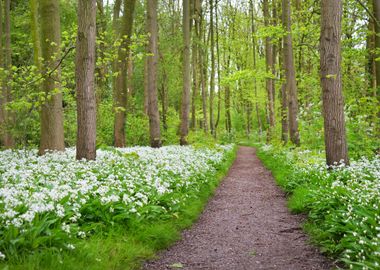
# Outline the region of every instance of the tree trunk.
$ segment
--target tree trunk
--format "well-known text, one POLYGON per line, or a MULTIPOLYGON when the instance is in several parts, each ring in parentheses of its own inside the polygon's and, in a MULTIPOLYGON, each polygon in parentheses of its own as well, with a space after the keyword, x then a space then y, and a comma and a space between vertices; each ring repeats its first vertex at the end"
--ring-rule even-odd
POLYGON ((203 39, 203 46, 200 46, 198 60, 199 58, 200 74, 201 88, 202 102, 203 124, 203 128, 206 133, 208 132, 208 127, 207 106, 207 77, 208 73, 207 71, 208 61, 207 50, 203 47, 207 47, 206 31, 205 30, 203 26, 204 19, 203 15, 202 6, 201 8, 201 13, 199 25, 200 33, 199 37, 203 39))
MULTIPOLYGON (((274 99, 273 78, 266 78, 266 86, 268 98, 268 112, 269 126, 267 136, 267 140, 270 141, 272 136, 272 131, 275 125, 274 104, 274 99)), ((265 37, 265 49, 266 69, 267 73, 273 75, 274 68, 273 49, 270 37, 265 37)), ((264 23, 266 27, 270 26, 270 22, 269 22, 271 18, 269 12, 269 5, 268 0, 263 0, 264 23)))
POLYGON ((180 138, 180 144, 184 145, 188 144, 187 138, 188 134, 189 126, 190 88, 190 75, 191 77, 190 70, 190 10, 189 1, 183 1, 183 43, 184 47, 183 52, 183 87, 181 109, 181 115, 180 138))
POLYGON ((368 81, 368 87, 375 90, 376 92, 376 72, 375 51, 375 47, 376 49, 375 42, 375 24, 372 18, 368 18, 368 31, 366 43, 366 47, 368 56, 368 60, 366 68, 368 75, 369 80, 368 81))
POLYGON ((96 0, 79 0, 78 5, 78 31, 76 47, 76 76, 77 98, 77 131, 76 156, 77 160, 85 159, 90 160, 96 160, 96 107, 95 84, 95 59, 96 37, 96 0))
POLYGON ((107 81, 108 67, 106 59, 105 33, 107 30, 107 17, 105 13, 104 4, 103 0, 96 0, 97 5, 97 9, 99 13, 99 18, 98 27, 96 27, 97 33, 97 40, 101 41, 97 47, 96 54, 96 59, 95 63, 100 63, 95 67, 96 75, 95 79, 96 81, 96 101, 97 111, 100 104, 104 96, 107 86, 107 81))
POLYGON ((117 68, 118 72, 116 77, 115 94, 115 111, 114 134, 114 141, 115 147, 126 147, 125 136, 126 115, 127 105, 127 77, 128 59, 130 48, 129 48, 132 31, 135 4, 136 0, 124 0, 124 10, 121 33, 122 43, 118 51, 118 57, 117 68))
MULTIPOLYGON (((375 24, 374 22, 376 35, 375 36, 375 45, 377 53, 376 54, 375 59, 379 59, 380 57, 380 0, 373 0, 373 4, 374 14, 376 20, 375 24)), ((375 61, 376 77, 376 96, 380 96, 380 61, 375 61)))
MULTIPOLYGON (((285 53, 284 49, 284 45, 280 46, 281 53, 279 54, 279 58, 280 66, 282 69, 280 75, 282 83, 281 88, 280 94, 281 102, 281 139, 285 145, 288 141, 288 135, 289 131, 288 120, 288 102, 287 97, 286 78, 286 74, 284 77, 284 73, 286 69, 283 57, 285 53)), ((280 39, 284 42, 284 38, 280 39)))
POLYGON ((39 154, 43 155, 46 150, 51 150, 64 151, 64 140, 63 112, 61 86, 60 81, 61 70, 59 65, 61 37, 60 30, 60 23, 59 0, 39 0, 41 39, 41 55, 43 59, 42 66, 42 71, 46 78, 44 80, 42 84, 45 94, 45 101, 41 107, 41 137, 39 150, 39 154))
POLYGON ((220 55, 219 36, 219 28, 218 13, 218 9, 216 4, 215 7, 215 16, 216 24, 215 22, 216 28, 216 42, 217 62, 217 70, 218 78, 217 76, 218 90, 218 95, 217 114, 217 118, 215 124, 215 135, 216 137, 216 132, 220 121, 221 111, 222 98, 221 95, 221 80, 220 55))
MULTIPOLYGON (((6 72, 6 77, 3 84, 3 89, 4 107, 8 103, 12 102, 12 92, 11 94, 12 89, 11 85, 12 79, 12 61, 11 57, 12 53, 11 48, 11 29, 10 6, 10 0, 5 0, 4 4, 4 15, 5 13, 4 22, 4 26, 5 30, 4 34, 5 38, 4 63, 4 69, 6 72)), ((12 135, 10 131, 9 131, 13 124, 13 117, 11 112, 4 110, 4 115, 5 131, 3 135, 3 143, 6 148, 12 148, 14 145, 14 140, 12 135)))
POLYGON ((150 133, 150 143, 152 147, 157 148, 161 146, 160 123, 160 117, 158 108, 157 85, 157 76, 158 54, 158 32, 157 11, 158 5, 157 0, 147 0, 147 23, 149 31, 149 40, 147 62, 147 81, 148 103, 148 110, 150 133))
MULTIPOLYGON (((7 81, 4 80, 0 81, 0 126, 1 130, 0 139, 0 145, 4 145, 6 129, 5 117, 6 119, 5 112, 6 99, 5 96, 5 86, 6 82, 7 81)), ((4 62, 3 55, 4 57, 3 44, 3 23, 2 25, 3 19, 3 1, 0 0, 0 68, 4 68, 4 62)))
MULTIPOLYGON (((252 47, 253 53, 253 68, 256 72, 257 66, 257 60, 256 51, 257 47, 255 35, 256 33, 254 19, 254 7, 253 0, 250 0, 250 5, 251 25, 251 31, 252 43, 253 49, 252 47)), ((257 83, 256 78, 255 76, 253 80, 254 86, 255 106, 258 125, 258 132, 260 137, 262 133, 262 124, 260 115, 259 110, 258 94, 257 89, 257 83)))
POLYGON ((214 115, 214 107, 213 109, 214 103, 215 82, 215 62, 214 41, 214 20, 213 15, 214 7, 213 0, 210 0, 210 30, 210 36, 211 44, 210 48, 211 54, 211 59, 210 84, 210 98, 209 102, 210 124, 210 128, 211 134, 215 136, 214 115))
POLYGON ((191 126, 192 130, 196 130, 196 110, 200 85, 200 80, 198 76, 199 72, 199 59, 198 61, 199 52, 198 54, 199 48, 198 44, 200 41, 200 32, 199 25, 200 13, 201 5, 200 0, 193 0, 193 10, 194 24, 193 35, 195 40, 192 44, 192 50, 193 84, 192 98, 191 117, 191 126))
POLYGON ((297 118, 298 110, 297 87, 296 82, 294 62, 293 51, 292 39, 291 28, 291 4, 290 0, 282 0, 282 10, 283 8, 282 16, 283 26, 287 33, 284 37, 284 49, 283 47, 284 55, 284 62, 286 82, 286 86, 288 98, 289 108, 289 125, 290 139, 292 143, 298 146, 300 145, 300 141, 298 127, 298 122, 297 118))
POLYGON ((344 104, 342 90, 341 65, 341 32, 342 10, 342 0, 337 0, 333 1, 327 0, 321 0, 321 18, 320 55, 321 80, 323 103, 323 110, 325 138, 326 160, 328 165, 332 165, 338 163, 342 160, 348 165, 348 155, 346 137, 344 113, 344 104))

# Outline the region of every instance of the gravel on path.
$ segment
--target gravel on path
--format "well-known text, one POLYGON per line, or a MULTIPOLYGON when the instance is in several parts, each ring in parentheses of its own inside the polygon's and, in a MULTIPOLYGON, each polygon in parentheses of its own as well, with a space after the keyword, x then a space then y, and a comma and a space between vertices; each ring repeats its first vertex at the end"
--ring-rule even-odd
POLYGON ((189 229, 182 232, 182 239, 168 249, 160 253, 157 260, 146 262, 143 269, 148 270, 160 270, 175 269, 196 270, 200 269, 215 270, 237 270, 274 269, 295 270, 300 269, 315 270, 332 269, 332 263, 319 252, 317 248, 309 244, 309 239, 302 230, 301 225, 303 217, 290 214, 286 206, 286 200, 284 192, 277 186, 271 174, 262 164, 255 154, 255 149, 248 147, 240 147, 236 159, 229 172, 216 191, 215 196, 211 199, 197 222, 189 229))

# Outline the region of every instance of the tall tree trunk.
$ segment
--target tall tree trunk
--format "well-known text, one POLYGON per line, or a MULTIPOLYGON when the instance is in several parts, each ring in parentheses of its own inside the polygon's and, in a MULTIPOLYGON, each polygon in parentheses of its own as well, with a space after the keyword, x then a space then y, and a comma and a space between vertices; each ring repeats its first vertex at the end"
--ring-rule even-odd
MULTIPOLYGON (((267 141, 271 140, 272 136, 272 132, 275 125, 274 97, 273 80, 272 78, 266 78, 266 86, 268 98, 268 112, 269 126, 267 136, 267 141)), ((267 73, 273 75, 274 68, 273 49, 272 42, 270 37, 265 37, 265 49, 266 69, 267 73)), ((269 11, 269 5, 268 0, 263 0, 264 23, 266 27, 270 27, 270 21, 271 17, 269 11)))
MULTIPOLYGON (((375 33, 376 31, 375 40, 375 45, 377 53, 376 54, 376 59, 380 58, 380 0, 373 0, 373 5, 374 15, 376 19, 375 26, 375 33)), ((375 61, 376 65, 376 91, 376 96, 380 96, 380 61, 375 61)))
POLYGON ((216 132, 220 121, 221 111, 221 105, 222 101, 221 92, 221 72, 220 55, 219 36, 219 28, 218 13, 218 9, 216 4, 215 6, 215 16, 216 24, 215 22, 216 28, 216 42, 217 62, 217 70, 218 78, 217 76, 218 90, 218 95, 217 114, 217 118, 215 124, 215 130, 216 132))
POLYGON ((293 51, 292 39, 291 28, 291 4, 290 0, 282 0, 282 7, 283 11, 282 16, 283 26, 287 33, 284 37, 284 61, 286 81, 286 87, 288 96, 289 108, 289 125, 290 139, 292 143, 298 146, 300 145, 300 141, 298 127, 298 122, 297 118, 298 110, 297 87, 296 83, 294 62, 293 51))
POLYGON ((39 0, 41 39, 41 55, 43 59, 42 66, 42 71, 46 78, 44 80, 42 84, 45 94, 45 101, 41 108, 41 137, 39 150, 39 154, 43 155, 46 150, 51 150, 64 151, 64 143, 63 112, 61 87, 60 80, 61 70, 59 65, 61 37, 60 30, 60 23, 59 0, 39 0))
MULTIPOLYGON (((11 93, 12 89, 11 85, 12 79, 12 61, 11 57, 12 53, 11 48, 11 29, 10 6, 10 0, 5 0, 4 11, 5 16, 4 21, 4 26, 5 30, 4 34, 5 38, 4 63, 4 70, 6 71, 7 75, 3 84, 4 88, 4 97, 5 103, 4 101, 5 106, 12 101, 12 95, 11 93)), ((6 130, 4 133, 3 141, 5 148, 12 148, 14 145, 14 140, 12 135, 9 130, 13 124, 13 117, 11 112, 4 110, 4 115, 6 130)))
POLYGON ((348 165, 348 157, 344 113, 344 103, 342 91, 341 64, 341 32, 342 10, 342 0, 337 0, 333 1, 327 0, 321 0, 321 20, 320 55, 321 81, 323 101, 323 110, 324 122, 325 138, 326 160, 328 165, 333 165, 335 162, 338 163, 342 160, 348 165))
POLYGON ((122 39, 122 43, 118 51, 118 59, 117 66, 118 72, 116 77, 115 94, 115 111, 114 134, 114 141, 115 147, 126 147, 125 136, 126 115, 127 105, 127 73, 128 59, 130 48, 130 40, 132 32, 134 13, 135 4, 136 0, 124 0, 124 12, 122 20, 122 28, 120 31, 122 39))
POLYGON ((41 54, 41 44, 39 27, 38 22, 38 9, 39 3, 38 5, 38 0, 30 0, 31 20, 31 25, 33 45, 33 59, 34 64, 37 68, 37 72, 41 72, 41 64, 40 60, 41 54))
POLYGON ((188 144, 187 140, 189 125, 190 88, 190 75, 191 77, 190 70, 190 10, 189 1, 183 1, 183 43, 184 47, 183 52, 183 87, 181 109, 181 115, 180 138, 180 144, 184 145, 188 144))
MULTIPOLYGON (((0 80, 0 126, 1 130, 0 137, 0 145, 4 145, 6 128, 5 117, 5 107, 6 103, 5 94, 5 85, 6 81, 4 80, 0 80)), ((4 57, 3 44, 3 1, 0 0, 0 68, 4 68, 4 62, 3 55, 4 57)))
MULTIPOLYGON (((253 0, 250 0, 250 5, 251 25, 251 31, 252 43, 253 49, 252 47, 253 53, 253 68, 256 72, 257 66, 257 58, 256 51, 257 47, 255 35, 256 34, 254 18, 254 7, 253 0)), ((253 80, 254 86, 255 106, 258 125, 258 132, 260 137, 261 137, 262 131, 262 123, 259 111, 258 93, 257 88, 257 81, 255 76, 253 80)))
POLYGON ((200 80, 198 76, 199 72, 199 62, 198 58, 199 54, 199 49, 200 35, 199 23, 201 8, 201 4, 200 0, 194 0, 193 2, 194 8, 193 6, 194 27, 193 31, 194 41, 192 44, 192 56, 193 78, 193 84, 191 112, 191 127, 194 131, 196 128, 196 110, 200 85, 200 80))
POLYGON ((199 24, 200 33, 199 37, 203 39, 203 46, 200 46, 199 53, 200 72, 201 90, 202 102, 203 124, 203 128, 206 133, 208 132, 208 126, 207 105, 207 81, 208 71, 207 73, 208 59, 207 50, 204 48, 207 47, 207 40, 206 35, 205 26, 203 26, 204 19, 204 15, 201 7, 201 13, 199 24))
POLYGON ((211 134, 215 136, 214 115, 214 103, 215 83, 215 61, 214 40, 214 7, 213 0, 209 0, 210 6, 210 36, 211 44, 210 48, 211 54, 211 63, 210 84, 210 98, 209 102, 210 124, 210 128, 211 134))
MULTIPOLYGON (((280 46, 281 53, 279 54, 279 58, 280 66, 282 70, 280 74, 282 82, 280 94, 281 102, 281 139, 285 145, 288 141, 289 126, 287 125, 289 124, 288 119, 288 101, 287 97, 286 78, 286 74, 284 77, 284 73, 286 69, 283 57, 285 53, 284 49, 284 45, 280 46)), ((281 38, 282 43, 283 45, 284 39, 285 38, 281 38)))
POLYGON ((164 130, 167 131, 168 127, 167 120, 168 100, 168 93, 166 85, 167 79, 167 74, 165 69, 163 69, 162 73, 163 73, 162 77, 163 76, 160 89, 160 93, 162 110, 162 121, 164 130))
POLYGON ((107 17, 105 13, 104 2, 103 0, 96 0, 99 16, 98 27, 96 28, 97 32, 97 39, 101 41, 97 47, 96 52, 96 59, 95 63, 100 63, 95 67, 96 75, 95 79, 96 81, 96 100, 97 110, 102 100, 107 87, 107 78, 108 68, 107 63, 105 59, 106 57, 105 34, 107 30, 107 17))
POLYGON ((366 43, 366 47, 368 56, 368 60, 366 68, 368 75, 369 80, 368 81, 368 87, 376 90, 376 72, 375 51, 375 47, 376 49, 375 42, 375 24, 372 18, 368 18, 368 31, 366 43))
POLYGON ((96 107, 95 84, 95 63, 96 35, 96 0, 79 0, 78 5, 78 31, 76 47, 76 76, 77 98, 77 131, 76 154, 77 160, 85 159, 90 160, 96 160, 96 107))
POLYGON ((149 40, 147 62, 147 81, 148 103, 148 110, 150 133, 150 143, 152 147, 157 148, 161 146, 160 123, 160 119, 158 107, 157 86, 157 76, 158 54, 158 32, 157 11, 158 5, 157 0, 147 0, 147 23, 149 31, 149 40))

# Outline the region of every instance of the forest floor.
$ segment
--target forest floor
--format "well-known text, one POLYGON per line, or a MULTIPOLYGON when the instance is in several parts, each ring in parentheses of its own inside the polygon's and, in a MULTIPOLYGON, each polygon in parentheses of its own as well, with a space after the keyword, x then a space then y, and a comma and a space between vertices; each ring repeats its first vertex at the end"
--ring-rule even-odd
POLYGON ((309 239, 301 227, 304 217, 290 214, 287 208, 285 194, 276 184, 271 174, 262 164, 255 154, 255 149, 248 147, 240 147, 236 159, 229 172, 206 207, 199 219, 191 228, 183 232, 181 240, 167 250, 160 253, 158 259, 145 263, 144 269, 149 270, 178 269, 239 270, 262 269, 282 269, 286 270, 309 269, 332 269, 333 263, 321 254, 317 248, 309 244, 309 239))

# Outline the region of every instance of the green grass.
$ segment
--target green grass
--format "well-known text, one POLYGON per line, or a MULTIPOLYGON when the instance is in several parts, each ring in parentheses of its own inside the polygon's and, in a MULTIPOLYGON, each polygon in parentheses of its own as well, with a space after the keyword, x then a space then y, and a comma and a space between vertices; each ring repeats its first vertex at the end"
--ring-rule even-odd
POLYGON ((76 248, 72 251, 64 251, 52 248, 41 250, 33 254, 28 255, 23 258, 16 258, 5 263, 0 263, 0 270, 52 270, 67 270, 74 269, 93 270, 116 269, 131 270, 140 268, 142 261, 154 258, 157 251, 169 246, 179 239, 181 231, 194 223, 202 212, 208 200, 228 171, 236 156, 236 147, 233 152, 219 168, 217 174, 211 174, 207 176, 211 179, 208 185, 205 185, 200 192, 197 199, 189 201, 184 208, 180 209, 178 216, 171 219, 150 221, 142 220, 130 220, 124 227, 118 226, 96 234, 85 240, 77 240, 75 243, 76 248))

